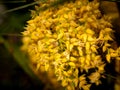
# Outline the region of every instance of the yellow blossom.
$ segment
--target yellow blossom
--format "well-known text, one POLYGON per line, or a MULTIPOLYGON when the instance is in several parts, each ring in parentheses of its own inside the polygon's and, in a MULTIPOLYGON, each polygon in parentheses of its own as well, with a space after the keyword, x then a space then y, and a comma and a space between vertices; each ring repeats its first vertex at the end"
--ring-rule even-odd
MULTIPOLYGON (((33 13, 32 19, 27 22, 29 24, 25 27, 25 31, 22 32, 23 36, 22 42, 23 42, 22 50, 23 50, 28 53, 29 58, 31 62, 30 62, 33 67, 35 71, 39 75, 41 79, 46 80, 47 83, 51 84, 47 86, 55 86, 60 84, 64 87, 68 90, 77 90, 75 89, 89 90, 92 84, 96 84, 97 85, 101 83, 100 79, 102 74, 106 71, 105 70, 104 68, 106 64, 105 61, 106 59, 109 63, 113 57, 113 59, 115 59, 120 60, 120 48, 115 49, 117 50, 112 49, 111 41, 112 43, 113 41, 113 30, 111 29, 111 25, 109 21, 105 19, 108 18, 103 16, 105 15, 101 15, 99 8, 99 0, 94 0, 90 2, 89 0, 73 0, 69 2, 65 2, 54 7, 54 4, 51 3, 57 0, 48 0, 45 2, 41 2, 37 5, 36 10, 37 14, 33 13), (42 10, 40 9, 44 7, 47 9, 42 10), (95 72, 90 72, 92 68, 95 72)), ((60 86, 56 87, 59 88, 60 86)))

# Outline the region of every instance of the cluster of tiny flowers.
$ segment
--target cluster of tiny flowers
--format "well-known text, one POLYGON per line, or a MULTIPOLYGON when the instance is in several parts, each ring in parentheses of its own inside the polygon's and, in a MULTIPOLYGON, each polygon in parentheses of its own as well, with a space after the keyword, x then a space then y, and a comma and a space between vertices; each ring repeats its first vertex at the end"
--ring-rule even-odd
MULTIPOLYGON (((66 88, 66 90, 81 90, 81 89, 85 90, 89 90, 91 86, 93 83, 97 85, 101 83, 100 79, 105 71, 104 69, 106 62, 110 62, 112 59, 116 59, 120 60, 120 51, 119 53, 120 48, 114 49, 113 49, 111 44, 114 40, 113 35, 113 31, 111 28, 111 26, 109 18, 101 14, 100 10, 99 9, 99 4, 100 3, 95 0, 91 1, 87 0, 74 0, 70 1, 70 0, 69 1, 57 6, 48 8, 48 9, 39 12, 39 15, 28 21, 28 24, 25 29, 27 29, 23 32, 23 40, 22 38, 23 44, 22 49, 27 52, 30 58, 32 64, 34 64, 38 72, 50 72, 47 74, 54 74, 56 79, 56 81, 60 82, 62 86, 66 88)), ((49 3, 44 3, 39 5, 41 6, 39 7, 44 7, 49 5, 49 3)), ((55 0, 47 0, 51 2, 55 0)))

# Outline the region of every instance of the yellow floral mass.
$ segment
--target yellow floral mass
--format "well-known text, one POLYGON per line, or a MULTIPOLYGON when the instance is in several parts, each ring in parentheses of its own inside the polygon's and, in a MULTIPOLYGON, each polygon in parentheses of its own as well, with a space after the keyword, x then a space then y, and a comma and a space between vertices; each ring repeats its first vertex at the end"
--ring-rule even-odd
MULTIPOLYGON (((120 48, 115 49, 113 48, 111 43, 114 42, 114 38, 113 33, 112 26, 110 22, 110 18, 104 15, 102 15, 99 9, 99 2, 96 0, 91 1, 87 0, 69 0, 65 2, 56 6, 52 6, 44 10, 40 10, 37 16, 36 17, 34 12, 32 15, 33 19, 29 20, 24 32, 22 32, 23 36, 23 40, 22 38, 23 44, 22 49, 28 53, 31 63, 35 66, 35 70, 38 72, 48 72, 48 74, 52 74, 55 76, 55 80, 52 82, 54 83, 57 81, 64 87, 68 90, 89 90, 92 84, 94 83, 97 85, 101 84, 100 78, 104 76, 104 72, 105 72, 104 68, 107 62, 111 62, 110 61, 115 59, 120 60, 120 51, 119 53, 120 48)), ((44 3, 41 3, 36 7, 36 11, 39 10, 39 7, 48 7, 54 0, 48 0, 48 1, 44 3)))

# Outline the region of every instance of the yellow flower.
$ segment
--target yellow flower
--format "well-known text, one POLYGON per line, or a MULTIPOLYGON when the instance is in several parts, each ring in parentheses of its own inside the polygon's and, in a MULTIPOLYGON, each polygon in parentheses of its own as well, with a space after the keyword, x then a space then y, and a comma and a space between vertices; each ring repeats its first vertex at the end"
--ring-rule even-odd
POLYGON ((76 62, 78 60, 76 58, 71 56, 70 59, 71 62, 76 62))
POLYGON ((106 56, 107 61, 110 62, 111 58, 111 56, 112 55, 108 54, 106 56))
POLYGON ((83 56, 84 53, 81 47, 78 47, 79 55, 82 56, 83 56))
POLYGON ((27 52, 32 65, 36 73, 38 73, 41 79, 46 80, 47 83, 51 84, 47 86, 56 86, 57 80, 64 87, 68 90, 73 90, 78 89, 89 90, 92 84, 96 84, 97 85, 101 83, 100 81, 101 75, 105 72, 104 67, 106 65, 104 57, 109 63, 111 60, 111 58, 115 59, 120 60, 120 48, 115 49, 117 50, 112 49, 111 41, 112 43, 113 41, 113 30, 109 27, 111 27, 111 25, 104 15, 101 15, 99 8, 99 2, 96 0, 89 2, 89 0, 73 0, 69 2, 65 2, 62 4, 56 5, 54 8, 54 4, 51 5, 52 1, 53 2, 57 0, 48 0, 45 2, 41 2, 37 5, 36 10, 38 14, 32 13, 35 14, 32 19, 27 22, 28 24, 25 28, 25 32, 22 32, 23 36, 22 42, 23 42, 22 50, 26 51, 27 52), (42 7, 49 7, 44 10, 41 10, 42 7), (91 72, 91 69, 94 69, 95 72, 91 72))
POLYGON ((92 35, 94 35, 95 32, 92 30, 88 28, 87 30, 86 28, 86 33, 92 35))
POLYGON ((91 58, 90 54, 87 54, 86 57, 86 64, 89 65, 90 65, 90 62, 91 58))
POLYGON ((97 48, 99 48, 95 45, 93 45, 90 47, 92 51, 93 52, 97 53, 97 48))
POLYGON ((86 42, 85 46, 86 50, 86 53, 90 53, 91 52, 90 49, 90 42, 86 42))
POLYGON ((72 67, 75 67, 75 63, 71 62, 67 63, 72 67))
POLYGON ((62 86, 64 87, 68 85, 68 83, 66 79, 65 79, 63 80, 62 81, 62 86))

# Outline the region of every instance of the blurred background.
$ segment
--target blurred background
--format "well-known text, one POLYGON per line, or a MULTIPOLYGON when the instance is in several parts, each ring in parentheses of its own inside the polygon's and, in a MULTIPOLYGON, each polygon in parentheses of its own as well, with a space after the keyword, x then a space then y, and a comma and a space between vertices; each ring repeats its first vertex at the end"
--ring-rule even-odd
MULTIPOLYGON (((34 9, 34 5, 31 5, 30 4, 34 2, 33 0, 0 0, 0 90, 6 90, 4 89, 15 90, 13 89, 22 90, 50 90, 44 88, 45 84, 42 83, 38 78, 32 71, 29 67, 28 62, 29 64, 29 61, 26 55, 24 55, 24 53, 20 51, 20 46, 22 45, 21 38, 21 33, 24 29, 27 23, 25 22, 28 21, 30 18, 31 20, 30 11, 32 9, 34 9), (25 5, 30 5, 29 7, 22 8, 22 9, 16 7, 26 6, 25 5), (16 9, 13 9, 14 8, 16 9)), ((120 69, 120 62, 116 62, 118 63, 116 65, 114 61, 113 63, 106 66, 106 74, 107 78, 103 80, 102 79, 103 84, 97 87, 93 86, 91 90, 115 90, 114 85, 116 81, 117 77, 119 77, 120 69)), ((110 10, 106 11, 104 9, 102 10, 108 14, 111 13, 116 15, 117 12, 117 15, 113 20, 114 27, 117 31, 117 33, 115 33, 117 44, 120 45, 120 21, 119 17, 120 7, 119 2, 116 2, 117 11, 116 12, 108 11, 110 10)), ((119 83, 116 90, 120 90, 118 87, 120 85, 119 83)), ((103 7, 107 5, 105 5, 103 4, 103 7)), ((106 6, 108 7, 109 4, 106 6)), ((110 7, 112 7, 111 5, 110 7)))
POLYGON ((26 24, 26 21, 30 19, 30 9, 32 9, 35 7, 31 5, 31 6, 23 8, 24 9, 18 9, 16 7, 20 7, 26 5, 27 5, 33 2, 33 0, 0 0, 0 90, 6 90, 4 89, 15 90, 42 90, 43 84, 37 78, 29 67, 28 64, 28 59, 19 49, 22 44, 21 41, 21 32, 23 31, 26 24), (14 8, 18 10, 13 11, 15 10, 12 8, 14 8))

